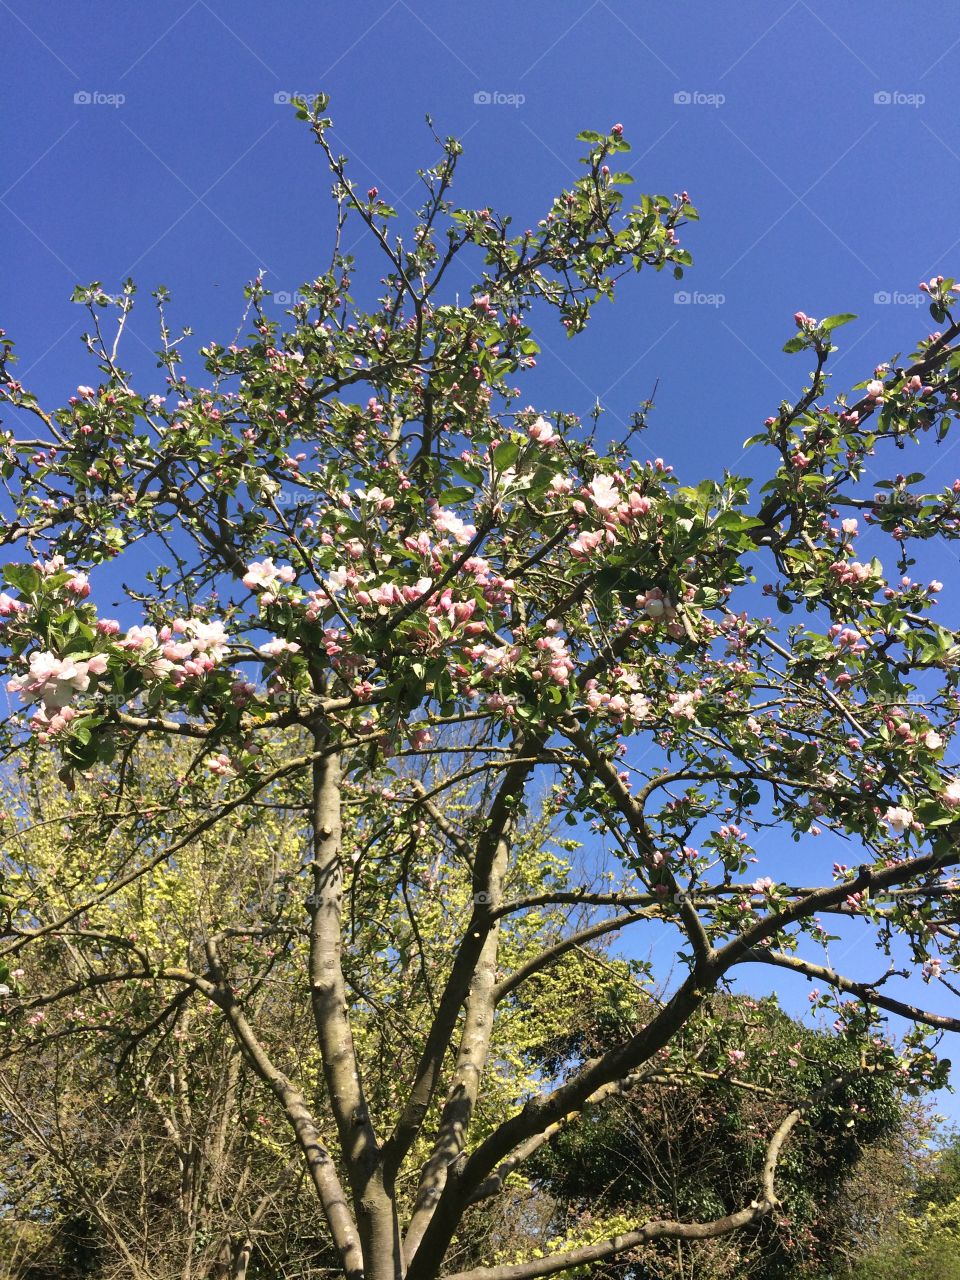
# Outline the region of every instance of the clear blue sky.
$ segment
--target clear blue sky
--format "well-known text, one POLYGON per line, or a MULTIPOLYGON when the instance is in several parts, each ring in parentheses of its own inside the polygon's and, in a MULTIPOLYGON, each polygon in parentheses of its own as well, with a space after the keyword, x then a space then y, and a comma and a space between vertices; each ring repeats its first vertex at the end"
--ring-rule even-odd
MULTIPOLYGON (((706 0, 425 4, 423 0, 341 3, 168 0, 165 4, 0 0, 6 34, 0 215, 7 263, 0 286, 0 322, 18 341, 21 378, 51 403, 95 373, 79 343, 85 315, 68 302, 73 284, 98 279, 111 291, 130 273, 143 291, 125 362, 145 385, 153 375, 155 332, 148 291, 161 282, 173 290, 172 317, 194 327, 194 345, 232 337, 242 312, 242 284, 263 267, 274 290, 292 291, 329 260, 328 175, 309 134, 276 96, 328 91, 340 149, 352 155, 352 176, 405 211, 416 201, 415 170, 437 156, 424 116, 466 145, 454 198, 464 206, 494 205, 528 226, 578 171, 576 132, 622 122, 633 147, 634 191, 689 192, 703 219, 684 234, 696 264, 682 285, 651 275, 629 285, 575 343, 548 327, 538 370, 528 379, 529 400, 585 414, 599 396, 614 426, 659 384, 658 407, 645 444, 692 480, 743 464, 741 442, 805 380, 805 358, 780 353, 798 307, 814 316, 852 310, 861 320, 837 334, 844 349, 835 366, 841 386, 860 380, 880 361, 911 347, 932 326, 916 284, 935 273, 960 276, 960 123, 954 101, 960 18, 956 0, 914 0, 884 7, 868 0, 746 0, 722 5, 706 0)), ((955 441, 928 462, 937 484, 960 475, 955 441)), ((929 567, 949 585, 960 582, 953 550, 937 546, 929 567)))

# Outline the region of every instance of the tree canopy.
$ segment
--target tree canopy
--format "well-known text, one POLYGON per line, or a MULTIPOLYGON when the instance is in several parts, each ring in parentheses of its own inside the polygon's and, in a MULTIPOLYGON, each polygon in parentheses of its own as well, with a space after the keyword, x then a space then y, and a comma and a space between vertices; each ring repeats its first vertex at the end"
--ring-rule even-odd
MULTIPOLYGON (((829 382, 834 333, 854 316, 796 317, 786 348, 812 365, 806 383, 751 436, 750 464, 763 478, 678 476, 666 460, 645 458, 646 403, 622 440, 558 407, 524 405, 519 376, 537 360, 536 326, 556 317, 572 339, 624 277, 646 270, 680 276, 691 261, 683 239, 697 215, 686 193, 627 201, 623 129, 582 133, 584 174, 523 232, 493 209, 458 209, 451 194, 461 146, 439 138, 416 226, 396 231, 396 210, 351 182, 321 98, 296 104, 332 172, 335 227, 330 261, 278 322, 262 278, 248 286, 246 322, 232 343, 204 345, 196 381, 159 289, 158 384, 136 390, 121 351, 136 288, 80 287, 97 374, 60 408, 48 408, 14 377, 12 341, 2 337, 5 582, 2 656, 16 704, 1 733, 10 769, 51 790, 52 817, 15 795, 3 816, 3 1014, 11 1061, 53 1072, 73 1040, 110 1044, 118 1069, 139 1056, 138 1090, 148 1088, 150 1052, 193 1025, 182 1052, 220 1054, 215 1094, 190 1097, 190 1061, 176 1069, 193 1115, 229 1127, 240 1062, 273 1140, 297 1152, 290 1183, 317 1198, 323 1237, 348 1280, 528 1280, 673 1242, 713 1241, 790 1213, 789 1146, 831 1104, 858 1126, 857 1089, 923 1090, 946 1079, 935 1041, 960 1021, 915 1002, 911 973, 943 987, 957 970, 956 908, 960 782, 948 757, 957 722, 958 635, 935 616, 942 584, 923 580, 923 542, 956 538, 959 483, 928 493, 922 472, 895 470, 901 451, 946 438, 960 410, 960 356, 952 279, 926 282, 936 329, 844 391, 829 382), (739 1195, 654 1209, 517 1257, 469 1256, 482 1206, 523 1181, 575 1115, 693 1070, 696 1029, 715 1019, 707 1071, 748 1072, 750 1047, 726 1043, 717 1013, 731 982, 755 965, 810 978, 812 1007, 834 1017, 831 1071, 802 1072, 758 1110, 764 1151, 745 1168, 739 1195), (554 1049, 570 1020, 528 992, 612 934, 643 934, 670 937, 671 966, 634 965, 645 994, 634 1019, 573 1064, 554 1049), (841 972, 829 958, 833 919, 869 937, 870 971, 841 972), (374 299, 345 243, 359 222, 384 274, 374 299), (887 562, 858 556, 861 521, 889 544, 887 562), (279 1023, 271 983, 291 985, 279 1023)), ((241 1230, 225 1254, 211 1247, 203 1265, 242 1276, 252 1248, 241 1230)), ((258 1160, 249 1152, 249 1191, 231 1184, 239 1220, 259 1211, 258 1160)), ((272 1165, 265 1215, 287 1194, 272 1165)), ((176 1097, 165 1094, 156 1121, 178 1125, 176 1097)), ((127 1243, 130 1274, 155 1274, 127 1243)))

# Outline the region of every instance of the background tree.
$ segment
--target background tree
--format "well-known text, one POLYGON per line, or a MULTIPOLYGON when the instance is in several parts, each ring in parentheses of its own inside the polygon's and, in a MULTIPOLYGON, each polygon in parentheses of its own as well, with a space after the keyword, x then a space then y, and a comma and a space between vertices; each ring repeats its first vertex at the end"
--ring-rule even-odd
MULTIPOLYGON (((868 1177, 876 1161, 884 1162, 887 1180, 905 1182, 910 1168, 903 1142, 914 1145, 930 1128, 923 1112, 902 1097, 890 1075, 868 1076, 856 1072, 869 1046, 810 1029, 785 1015, 774 998, 719 997, 689 1023, 675 1045, 683 1063, 663 1075, 585 1111, 532 1160, 528 1174, 557 1200, 553 1218, 563 1234, 596 1217, 618 1216, 625 1223, 653 1217, 692 1219, 723 1216, 738 1206, 745 1176, 759 1181, 765 1154, 765 1119, 772 1105, 782 1108, 793 1098, 814 1093, 841 1071, 850 1071, 850 1082, 822 1100, 779 1163, 782 1211, 732 1238, 705 1244, 664 1241, 652 1250, 620 1255, 597 1269, 597 1274, 613 1276, 742 1277, 816 1277, 845 1272, 847 1260, 863 1250, 862 1221, 884 1215, 887 1194, 868 1177), (894 1161, 882 1160, 886 1148, 896 1148, 894 1161)), ((615 1006, 581 1019, 572 1039, 555 1050, 567 1073, 578 1069, 624 1029, 615 1006)))
POLYGON ((960 1273, 960 1143, 955 1133, 951 1139, 915 1162, 898 1215, 887 1227, 873 1247, 859 1260, 852 1273, 857 1278, 875 1277, 880 1280, 897 1277, 907 1280, 955 1280, 960 1273))
POLYGON ((13 420, 1 464, 12 513, 3 538, 19 551, 0 602, 10 689, 23 701, 3 733, 19 769, 56 755, 70 799, 64 898, 16 855, 17 813, 9 814, 5 944, 14 1049, 28 1054, 39 1016, 65 1018, 80 993, 121 992, 105 1023, 148 1026, 138 1000, 161 993, 163 1016, 217 1020, 292 1136, 346 1277, 429 1279, 457 1265, 477 1206, 498 1193, 573 1115, 661 1074, 741 966, 759 963, 810 977, 836 1018, 838 1073, 764 1113, 766 1147, 759 1182, 745 1174, 739 1206, 713 1217, 651 1219, 453 1272, 471 1280, 529 1280, 663 1241, 717 1239, 781 1212, 775 1173, 795 1131, 862 1076, 919 1088, 944 1080, 929 1041, 960 1022, 915 1003, 901 985, 912 969, 939 983, 956 970, 957 779, 944 759, 957 724, 957 635, 932 617, 941 585, 908 578, 913 544, 957 534, 956 492, 922 493, 920 472, 868 484, 891 450, 946 435, 959 409, 952 280, 927 284, 938 325, 909 359, 877 365, 855 395, 827 393, 833 331, 851 317, 797 318, 788 347, 815 363, 809 384, 753 437, 771 463, 758 495, 736 474, 682 486, 666 464, 634 457, 642 412, 627 440, 608 440, 567 414, 522 407, 513 379, 536 358, 535 313, 553 308, 572 336, 627 272, 687 265, 678 230, 696 214, 684 194, 623 205, 622 129, 583 134, 585 174, 524 233, 490 210, 457 210, 449 198, 460 145, 449 139, 429 171, 418 225, 399 236, 377 191, 357 192, 332 148, 324 98, 298 106, 333 172, 336 225, 332 266, 305 287, 284 331, 263 312, 264 282, 249 288, 250 335, 204 348, 201 382, 181 372, 182 342, 161 318, 163 391, 138 392, 118 359, 135 290, 81 289, 100 377, 50 413, 12 375, 6 338, 2 383, 13 420), (577 947, 651 921, 675 931, 677 967, 649 1015, 569 1075, 545 1062, 525 1075, 498 1056, 497 1037, 527 984, 577 947), (108 927, 128 891, 177 884, 195 851, 243 846, 274 810, 300 845, 297 872, 269 893, 200 897, 177 952, 108 927), (560 820, 597 835, 578 876, 528 887, 516 867, 531 830, 560 820), (288 953, 300 960, 297 1012, 278 1030, 259 1005, 296 902, 308 921, 288 953), (881 971, 839 973, 822 953, 831 914, 868 924, 881 971), (380 297, 362 306, 343 229, 359 219, 384 257, 380 297), (444 908, 437 880, 446 867, 469 879, 464 911, 429 951, 421 922, 444 908), (370 977, 394 972, 400 960, 378 1066, 366 1066, 370 977), (68 982, 21 995, 10 982, 29 953, 56 957, 68 982), (889 534, 900 577, 857 558, 858 516, 889 534), (788 831, 804 852, 787 876, 748 872, 788 831), (403 909, 412 941, 405 953, 388 931, 374 948, 356 933, 403 909), (803 621, 774 628, 751 581, 759 563, 773 566, 764 592, 803 621), (412 1037, 404 1018, 411 982, 422 982, 429 1010, 412 1037), (108 582, 126 584, 123 620, 100 612, 108 582), (157 741, 175 744, 168 771, 150 772, 157 741), (913 1026, 899 1043, 882 1024, 893 1013, 913 1026), (564 923, 543 934, 542 908, 560 908, 564 923), (869 1046, 849 1070, 841 1065, 848 1042, 869 1046), (511 948, 527 931, 535 955, 511 948))

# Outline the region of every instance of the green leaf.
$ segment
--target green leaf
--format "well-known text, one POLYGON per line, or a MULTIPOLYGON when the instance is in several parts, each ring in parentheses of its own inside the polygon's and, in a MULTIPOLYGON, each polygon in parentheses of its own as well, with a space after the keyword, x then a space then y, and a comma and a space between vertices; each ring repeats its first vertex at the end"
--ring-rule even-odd
POLYGON ((714 527, 728 531, 744 531, 762 525, 763 521, 755 517, 742 515, 734 511, 721 512, 714 522, 714 527))
POLYGON ((33 594, 38 588, 42 580, 40 572, 31 565, 21 564, 11 564, 4 567, 4 575, 7 583, 16 589, 25 597, 33 594))
POLYGON ((820 327, 828 332, 849 322, 858 318, 854 313, 841 313, 826 318, 820 321, 820 327))
POLYGON ((808 339, 804 336, 799 334, 783 345, 782 350, 786 353, 794 353, 803 349, 808 345, 808 339))
POLYGON ((483 481, 483 473, 480 467, 470 463, 466 463, 458 459, 451 459, 450 466, 452 471, 472 485, 477 486, 481 485, 483 481))
POLYGON ((503 471, 511 467, 519 455, 519 445, 514 441, 504 441, 494 449, 493 459, 498 471, 503 471))
POLYGON ((473 499, 474 494, 472 489, 464 486, 458 486, 445 491, 441 493, 438 500, 440 506, 447 506, 473 499))

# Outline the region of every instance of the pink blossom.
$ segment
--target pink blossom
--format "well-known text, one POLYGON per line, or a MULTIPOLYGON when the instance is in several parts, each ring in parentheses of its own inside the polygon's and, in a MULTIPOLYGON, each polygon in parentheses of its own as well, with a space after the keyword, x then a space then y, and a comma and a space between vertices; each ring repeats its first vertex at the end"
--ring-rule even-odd
POLYGON ((466 545, 473 539, 476 533, 475 526, 467 524, 454 513, 448 509, 435 504, 431 509, 430 515, 435 528, 440 532, 451 534, 456 542, 460 545, 466 545))
POLYGON ((597 531, 582 531, 575 541, 570 545, 569 549, 572 555, 577 558, 586 558, 604 541, 604 533, 601 529, 597 531))
POLYGON ((913 826, 918 825, 911 810, 900 806, 889 806, 885 812, 884 820, 896 834, 902 834, 913 826))
POLYGON ((686 692, 672 693, 668 698, 670 714, 676 719, 684 719, 695 722, 697 716, 696 705, 703 695, 700 689, 686 692))
MULTIPOLYGON (((369 600, 378 605, 385 607, 403 603, 404 599, 403 593, 397 585, 392 583, 388 583, 376 588, 369 593, 369 600)), ((361 593, 357 593, 358 601, 361 593)))
POLYGON ((559 438, 551 425, 543 417, 539 417, 527 428, 529 437, 546 448, 554 445, 559 438))
POLYGON ((651 704, 648 698, 641 694, 635 693, 629 698, 629 714, 631 719, 636 722, 642 721, 648 718, 651 712, 651 704))
POLYGON ((32 696, 25 697, 25 701, 41 700, 45 711, 58 710, 66 705, 75 692, 84 692, 89 688, 88 662, 74 662, 71 658, 61 659, 46 651, 34 651, 30 656, 28 674, 12 678, 7 684, 8 691, 32 696))
POLYGON ((191 639, 194 653, 207 656, 216 664, 226 657, 228 637, 222 622, 218 621, 205 622, 197 619, 189 619, 184 622, 184 631, 191 639))
MULTIPOLYGON (((401 590, 401 594, 405 602, 416 601, 430 592, 433 584, 430 578, 425 577, 420 579, 414 584, 406 584, 401 590)), ((449 603, 449 597, 443 606, 446 607, 449 603)), ((393 590, 395 593, 396 589, 394 586, 393 590)), ((449 592, 445 594, 449 596, 449 592)))
POLYGON ((172 662, 181 662, 191 657, 193 650, 193 645, 189 641, 180 643, 168 642, 164 644, 161 651, 164 658, 172 662))
POLYGON ((636 605, 646 613, 647 617, 654 621, 658 621, 664 618, 671 619, 674 615, 674 607, 669 598, 665 597, 663 591, 659 588, 653 588, 647 592, 636 597, 636 605))
POLYGON ((834 573, 840 583, 847 585, 858 585, 869 581, 873 576, 873 570, 870 565, 854 561, 847 562, 837 561, 829 566, 830 572, 834 573))
POLYGON ((377 487, 373 487, 368 490, 357 490, 357 498, 362 501, 374 506, 378 514, 384 514, 392 510, 395 505, 394 498, 385 494, 383 490, 377 487))
MULTIPOLYGON (((45 722, 45 731, 40 733, 40 739, 44 741, 46 737, 55 735, 64 731, 72 720, 76 717, 77 713, 72 707, 66 706, 57 712, 45 722)), ((39 721, 46 719, 41 711, 36 718, 39 721)))
POLYGON ((300 651, 301 647, 298 643, 289 641, 278 637, 259 646, 258 652, 266 656, 271 657, 278 656, 284 653, 295 653, 300 651))
POLYGON ((426 556, 431 554, 432 546, 430 535, 427 531, 423 530, 416 535, 407 536, 404 540, 404 544, 405 548, 415 554, 426 556))
POLYGON ((858 532, 858 521, 854 517, 842 520, 841 527, 844 533, 849 536, 856 536, 858 532))
POLYGON ((613 478, 607 475, 601 475, 594 478, 587 487, 588 493, 596 507, 602 511, 611 510, 617 506, 620 500, 619 492, 613 478))
POLYGON ((231 691, 237 703, 242 706, 251 700, 256 695, 256 686, 251 682, 243 680, 237 680, 231 686, 231 691))
POLYGON ((142 652, 149 649, 159 648, 159 638, 156 628, 151 625, 139 626, 130 627, 123 639, 118 642, 120 648, 142 652))
POLYGON ((216 776, 227 778, 231 778, 237 776, 237 771, 230 759, 225 753, 219 753, 211 758, 207 763, 207 769, 216 776))
POLYGON ((506 717, 510 718, 514 711, 514 705, 507 697, 499 693, 493 693, 488 696, 486 700, 487 706, 492 710, 499 711, 503 711, 506 717))
POLYGON ((456 602, 451 606, 449 615, 450 621, 457 625, 461 625, 469 621, 476 610, 477 605, 475 600, 456 602))
POLYGON ((276 566, 272 558, 267 558, 260 562, 253 562, 248 566, 248 570, 242 579, 243 585, 251 589, 272 587, 276 582, 289 583, 295 579, 295 572, 291 566, 276 566))
POLYGON ((327 656, 334 657, 342 652, 342 647, 339 642, 343 637, 343 632, 337 628, 333 627, 328 627, 324 629, 324 648, 327 656))

